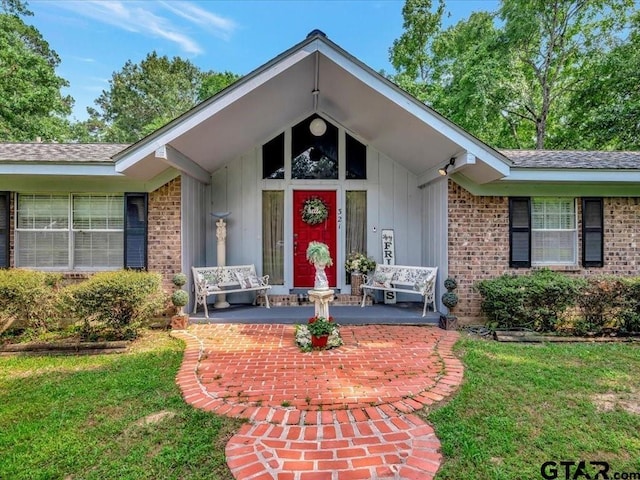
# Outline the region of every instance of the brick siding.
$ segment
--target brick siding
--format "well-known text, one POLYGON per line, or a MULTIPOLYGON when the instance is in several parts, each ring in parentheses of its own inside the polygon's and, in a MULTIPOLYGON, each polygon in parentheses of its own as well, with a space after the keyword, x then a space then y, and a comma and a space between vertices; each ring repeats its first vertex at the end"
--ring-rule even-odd
MULTIPOLYGON (((509 224, 508 197, 486 196, 474 196, 449 179, 448 199, 449 205, 448 233, 449 275, 457 279, 459 286, 457 291, 460 301, 454 312, 463 324, 482 322, 480 307, 481 296, 473 289, 475 282, 508 273, 528 273, 531 269, 509 267, 509 224)), ((586 276, 611 274, 624 276, 639 275, 640 231, 640 198, 604 198, 604 268, 563 267, 553 268, 571 274, 586 276)), ((577 258, 581 259, 581 202, 577 201, 578 247, 577 258)))
POLYGON ((166 291, 173 291, 172 279, 174 274, 181 272, 182 268, 181 257, 181 179, 178 177, 149 194, 148 211, 148 270, 163 274, 163 285, 166 291))

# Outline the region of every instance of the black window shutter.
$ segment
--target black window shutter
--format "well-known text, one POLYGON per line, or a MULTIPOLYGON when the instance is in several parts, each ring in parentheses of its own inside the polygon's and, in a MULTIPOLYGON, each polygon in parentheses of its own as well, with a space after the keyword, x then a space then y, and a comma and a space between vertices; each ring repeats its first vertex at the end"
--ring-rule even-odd
POLYGON ((147 193, 125 193, 124 234, 124 268, 146 270, 147 268, 147 240, 148 198, 147 193))
POLYGON ((9 268, 10 256, 10 192, 0 192, 0 268, 9 268))
POLYGON ((509 229, 510 267, 531 267, 531 201, 529 197, 509 197, 509 229))
POLYGON ((603 257, 604 243, 603 201, 603 198, 582 198, 582 265, 585 267, 603 267, 604 263, 603 257))

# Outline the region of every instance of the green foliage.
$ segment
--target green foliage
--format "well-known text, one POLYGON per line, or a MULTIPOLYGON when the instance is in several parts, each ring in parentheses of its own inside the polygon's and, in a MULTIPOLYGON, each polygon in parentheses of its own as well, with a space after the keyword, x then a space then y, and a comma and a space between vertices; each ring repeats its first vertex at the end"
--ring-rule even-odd
POLYGON ((187 281, 187 276, 183 273, 178 273, 173 276, 172 281, 172 282, 175 286, 180 288, 181 287, 185 285, 187 281))
POLYGON ((90 118, 86 125, 88 131, 97 139, 112 142, 134 142, 164 125, 193 107, 202 100, 203 96, 213 94, 215 89, 224 86, 236 78, 233 74, 227 73, 203 72, 188 60, 177 57, 170 59, 166 56, 160 56, 154 51, 138 64, 127 61, 120 72, 113 72, 109 90, 103 92, 95 102, 100 110, 88 109, 90 118))
POLYGON ((187 292, 183 290, 177 290, 172 294, 171 299, 172 302, 174 306, 179 307, 183 307, 187 304, 189 300, 189 296, 187 292))
POLYGON ((494 279, 484 280, 477 282, 476 287, 482 296, 481 310, 487 315, 490 325, 495 328, 505 328, 524 327, 539 331, 554 331, 562 313, 575 304, 579 293, 585 284, 585 280, 566 276, 546 269, 541 269, 525 275, 516 275, 506 274, 494 279))
POLYGON ((406 0, 403 10, 404 31, 390 49, 390 60, 397 73, 390 77, 400 86, 484 141, 503 148, 542 148, 546 146, 575 148, 586 144, 582 138, 599 138, 601 143, 589 142, 593 149, 603 145, 629 148, 638 144, 636 115, 638 94, 637 38, 621 42, 633 3, 629 0, 597 0, 586 2, 579 0, 502 0, 497 12, 477 12, 445 30, 440 30, 444 13, 441 1, 434 10, 431 0, 406 0), (569 125, 583 126, 575 135, 569 125), (610 49, 617 42, 622 44, 620 49, 610 49), (602 79, 612 88, 602 88, 602 79), (603 62, 592 62, 600 56, 603 62), (624 65, 627 55, 632 60, 624 65))
POLYGON ((86 338, 90 339, 99 336, 116 339, 134 338, 141 323, 149 319, 163 308, 165 302, 164 295, 161 290, 161 276, 157 273, 152 273, 125 270, 119 271, 97 273, 88 280, 66 289, 66 303, 71 314, 82 323, 81 334, 86 338))
POLYGON ((60 319, 60 314, 57 308, 58 296, 58 286, 61 279, 60 275, 28 270, 14 269, 0 269, 0 333, 16 322, 27 328, 45 331, 57 327, 60 319))
POLYGON ((307 247, 306 256, 307 260, 314 265, 317 264, 321 265, 330 266, 333 264, 330 254, 329 249, 327 245, 321 242, 311 241, 307 247))
POLYGON ((442 296, 442 302, 446 307, 450 309, 455 307, 458 303, 459 299, 457 294, 451 291, 447 291, 449 292, 445 292, 442 296))
MULTIPOLYGON (((44 140, 65 140, 69 135, 69 125, 65 117, 70 114, 73 101, 72 97, 61 95, 61 89, 69 85, 65 79, 56 75, 55 70, 60 65, 60 59, 35 27, 27 25, 17 14, 0 13, 0 141, 34 141, 38 136, 44 140)), ((26 4, 18 1, 3 1, 2 6, 5 11, 21 13, 25 14, 26 4)))
POLYGON ((310 333, 314 336, 320 336, 327 335, 331 334, 336 327, 336 325, 330 318, 328 319, 325 317, 319 316, 321 317, 312 317, 309 321, 307 326, 310 333))
POLYGON ((198 94, 199 101, 203 101, 214 95, 241 78, 241 76, 228 71, 219 73, 215 72, 209 72, 205 73, 198 94))

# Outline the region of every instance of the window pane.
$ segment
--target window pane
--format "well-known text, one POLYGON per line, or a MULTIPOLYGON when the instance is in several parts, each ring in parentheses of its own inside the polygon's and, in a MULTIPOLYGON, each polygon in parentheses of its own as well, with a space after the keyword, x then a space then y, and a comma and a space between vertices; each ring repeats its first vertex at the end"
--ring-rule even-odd
POLYGON ((17 242, 16 267, 47 268, 69 268, 68 236, 68 232, 50 232, 16 231, 17 242))
POLYGON ((284 133, 282 133, 262 146, 263 168, 263 179, 284 179, 284 133))
POLYGON ((346 179, 367 179, 366 170, 366 146, 348 134, 346 134, 346 179))
POLYGON ((575 254, 577 237, 575 231, 533 231, 532 236, 532 262, 539 264, 571 264, 576 263, 576 259, 575 254))
POLYGON ((292 128, 292 179, 338 179, 338 128, 325 121, 327 129, 322 136, 314 136, 309 129, 310 121, 321 117, 313 115, 292 128))
POLYGON ((73 199, 73 227, 77 230, 116 229, 121 230, 123 227, 123 197, 120 195, 76 195, 73 199))
POLYGON ((284 191, 262 191, 262 218, 263 224, 262 228, 263 238, 263 275, 269 275, 269 283, 273 285, 280 285, 284 284, 284 191))
POLYGON ((121 268, 123 265, 123 232, 98 232, 76 231, 74 234, 74 267, 81 269, 85 268, 89 269, 94 268, 121 268))
POLYGON ((32 229, 44 229, 49 230, 64 229, 68 229, 68 217, 69 199, 68 195, 24 195, 20 194, 18 198, 18 217, 17 228, 32 229))
POLYGON ((367 211, 367 191, 347 191, 345 208, 346 214, 346 254, 353 252, 366 253, 367 211))

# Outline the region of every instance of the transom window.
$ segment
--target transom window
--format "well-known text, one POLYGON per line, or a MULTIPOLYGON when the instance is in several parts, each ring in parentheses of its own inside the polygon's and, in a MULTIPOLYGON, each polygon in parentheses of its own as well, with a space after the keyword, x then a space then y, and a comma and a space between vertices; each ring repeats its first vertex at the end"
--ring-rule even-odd
POLYGON ((122 195, 85 194, 70 195, 28 194, 19 194, 17 202, 16 238, 16 266, 47 269, 70 269, 83 270, 114 269, 123 267, 123 230, 124 208, 122 195))
POLYGON ((532 198, 531 207, 531 242, 532 246, 531 257, 532 264, 543 265, 558 264, 577 264, 577 227, 575 201, 573 198, 559 198, 532 198))
POLYGON ((312 121, 321 117, 314 115, 292 127, 292 179, 338 179, 338 128, 323 119, 326 129, 320 136, 312 133, 310 127, 312 121))

